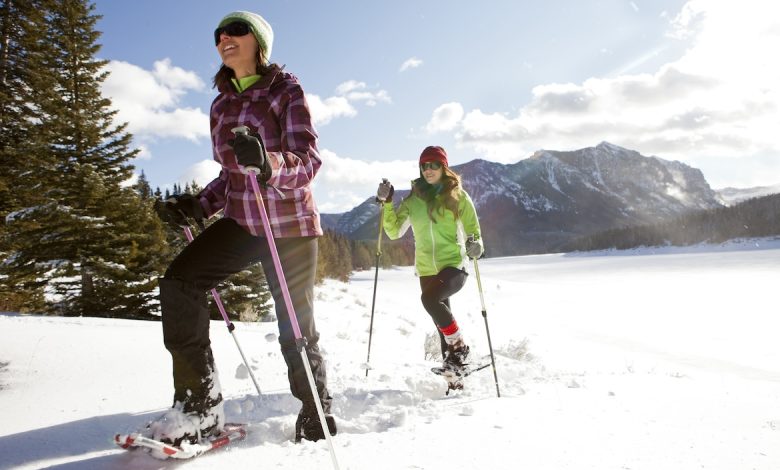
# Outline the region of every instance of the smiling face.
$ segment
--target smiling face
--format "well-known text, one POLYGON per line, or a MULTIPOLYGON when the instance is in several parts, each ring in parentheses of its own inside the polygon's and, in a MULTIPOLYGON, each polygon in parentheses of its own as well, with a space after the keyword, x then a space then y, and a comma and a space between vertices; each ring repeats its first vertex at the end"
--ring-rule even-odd
POLYGON ((441 165, 433 165, 427 164, 420 167, 423 176, 427 183, 433 185, 437 184, 441 181, 444 171, 443 167, 441 165), (439 168, 434 169, 437 166, 439 168))
POLYGON ((259 48, 257 41, 252 34, 247 34, 240 36, 231 36, 224 32, 219 35, 219 41, 216 46, 223 63, 228 67, 233 70, 237 79, 243 78, 257 73, 257 59, 259 48))

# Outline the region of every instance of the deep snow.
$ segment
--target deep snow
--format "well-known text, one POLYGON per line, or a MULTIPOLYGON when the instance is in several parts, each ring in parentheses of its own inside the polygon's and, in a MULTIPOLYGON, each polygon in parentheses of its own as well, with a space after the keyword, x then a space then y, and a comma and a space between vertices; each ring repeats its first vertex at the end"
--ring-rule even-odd
MULTIPOLYGON (((419 303, 418 284, 411 268, 380 270, 369 378, 362 367, 366 356, 374 270, 354 274, 349 283, 329 281, 317 288, 316 310, 340 432, 333 440, 341 469, 700 469, 780 469, 780 351, 777 291, 780 274, 780 240, 761 239, 723 245, 486 259, 480 266, 502 397, 498 399, 490 367, 469 378, 466 391, 446 398, 444 381, 428 372, 434 362, 425 359, 424 339, 434 328, 419 303)), ((264 392, 258 397, 224 322, 212 322, 211 334, 230 420, 250 423, 247 440, 184 464, 156 460, 140 452, 124 452, 111 444, 113 433, 133 430, 163 412, 171 400, 170 360, 163 347, 160 323, 88 318, 63 318, 0 313, 0 468, 100 469, 222 468, 332 469, 325 442, 292 444, 294 421, 299 405, 288 392, 284 364, 278 349, 275 323, 237 324, 236 332, 264 392)), ((472 265, 469 283, 452 299, 456 316, 475 352, 488 354, 484 322, 472 265)))

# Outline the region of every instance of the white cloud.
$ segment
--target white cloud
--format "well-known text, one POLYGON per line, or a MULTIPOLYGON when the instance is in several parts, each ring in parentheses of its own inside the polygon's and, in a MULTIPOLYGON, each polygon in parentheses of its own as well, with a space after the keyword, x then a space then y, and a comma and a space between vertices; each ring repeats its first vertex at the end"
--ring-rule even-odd
POLYGON ((427 124, 425 128, 428 133, 434 133, 453 130, 460 122, 464 114, 463 106, 457 102, 451 102, 439 106, 433 111, 431 120, 427 124))
POLYGON ((320 211, 326 213, 337 213, 344 212, 353 208, 376 194, 377 187, 383 178, 387 178, 398 189, 409 189, 411 180, 418 177, 417 160, 371 161, 342 157, 329 150, 323 149, 321 153, 323 164, 314 183, 314 190, 320 211))
POLYGON ((341 117, 352 117, 357 115, 357 111, 349 102, 345 97, 330 97, 323 100, 318 95, 308 94, 306 98, 309 106, 313 121, 315 125, 324 125, 336 118, 341 117))
POLYGON ((206 87, 203 81, 193 72, 185 70, 179 67, 172 66, 169 58, 154 62, 154 70, 153 74, 158 81, 172 91, 181 93, 185 90, 191 89, 194 90, 205 90, 206 87))
MULTIPOLYGON (((582 148, 606 140, 649 154, 699 164, 709 179, 761 165, 739 165, 739 159, 775 157, 780 153, 780 141, 777 137, 777 125, 780 121, 780 63, 774 58, 780 47, 780 5, 756 0, 735 3, 727 0, 695 0, 688 3, 670 23, 674 37, 690 39, 692 45, 678 60, 664 65, 652 74, 623 74, 613 78, 592 78, 580 83, 552 83, 534 87, 530 102, 513 115, 470 110, 460 119, 453 103, 437 108, 426 129, 452 131, 459 145, 474 147, 484 157, 505 160, 507 155, 523 157, 540 148, 557 149, 582 148), (727 156, 731 156, 731 169, 726 164, 727 156)), ((767 183, 778 179, 778 175, 766 175, 767 183)))
POLYGON ((135 159, 140 160, 151 160, 152 158, 152 154, 148 146, 142 144, 136 146, 139 151, 140 152, 136 155, 135 159))
POLYGON ((317 95, 307 93, 307 100, 315 125, 324 125, 339 117, 355 117, 358 112, 352 103, 361 103, 367 106, 374 106, 381 102, 386 103, 392 103, 391 98, 386 90, 370 91, 365 83, 354 80, 342 82, 335 90, 337 96, 328 97, 324 99, 317 95))
POLYGON ((370 106, 374 106, 379 102, 392 103, 387 90, 380 90, 373 92, 367 90, 367 86, 364 82, 360 82, 353 80, 349 80, 339 85, 336 90, 337 95, 339 95, 345 98, 351 102, 364 102, 370 106))
POLYGON ((137 183, 139 179, 139 175, 134 172, 133 172, 129 178, 120 183, 120 187, 125 188, 131 187, 137 183))
POLYGON ((102 90, 104 95, 112 100, 113 107, 118 110, 117 122, 128 122, 128 131, 140 138, 171 137, 182 137, 193 140, 209 136, 208 116, 198 108, 180 106, 180 98, 190 90, 199 91, 205 89, 205 84, 192 72, 172 66, 168 58, 154 63, 154 71, 149 71, 135 65, 121 61, 110 61, 105 67, 110 74, 103 83, 102 90))
POLYGON ((399 70, 399 72, 403 72, 410 69, 419 67, 424 64, 422 60, 415 57, 412 57, 403 62, 399 70))
POLYGON ((178 179, 179 183, 185 185, 194 181, 200 186, 203 187, 209 183, 218 176, 221 169, 220 164, 213 160, 203 160, 185 169, 178 179))
POLYGON ((391 103, 391 100, 388 93, 384 90, 379 90, 378 92, 356 91, 350 93, 345 97, 349 100, 355 102, 364 102, 368 106, 375 106, 379 102, 391 103))
POLYGON ((338 85, 335 91, 339 95, 343 96, 357 90, 362 90, 366 88, 366 84, 363 82, 359 82, 355 80, 348 80, 338 85))
MULTIPOLYGON (((667 33, 668 36, 678 39, 685 39, 696 35, 701 30, 704 17, 704 11, 699 3, 695 1, 690 1, 683 6, 681 10, 670 22, 671 29, 667 33)), ((667 16, 665 11, 663 17, 667 16)))

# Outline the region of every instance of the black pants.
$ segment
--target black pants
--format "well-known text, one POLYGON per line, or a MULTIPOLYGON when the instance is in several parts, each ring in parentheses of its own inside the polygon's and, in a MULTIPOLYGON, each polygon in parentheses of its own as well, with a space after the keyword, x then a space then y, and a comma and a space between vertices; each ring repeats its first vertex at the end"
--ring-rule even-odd
POLYGON ((422 292, 421 297, 422 304, 433 320, 439 333, 442 355, 446 350, 446 343, 440 329, 449 326, 455 320, 450 307, 449 297, 458 292, 464 285, 468 275, 464 270, 451 267, 447 267, 434 276, 420 276, 420 284, 422 292))
MULTIPOLYGON (((160 283, 160 293, 165 346, 172 354, 175 396, 199 386, 213 369, 213 361, 208 334, 209 322, 206 293, 230 275, 244 269, 254 262, 260 261, 275 303, 281 350, 287 366, 291 392, 307 407, 313 407, 314 403, 300 353, 296 347, 295 337, 268 243, 265 238, 252 236, 231 219, 221 219, 207 228, 174 259, 160 283)), ((313 316, 313 293, 317 256, 317 239, 313 237, 281 238, 275 240, 286 282, 301 332, 307 343, 306 351, 324 410, 329 413, 331 401, 327 388, 326 372, 318 345, 319 337, 313 316)))

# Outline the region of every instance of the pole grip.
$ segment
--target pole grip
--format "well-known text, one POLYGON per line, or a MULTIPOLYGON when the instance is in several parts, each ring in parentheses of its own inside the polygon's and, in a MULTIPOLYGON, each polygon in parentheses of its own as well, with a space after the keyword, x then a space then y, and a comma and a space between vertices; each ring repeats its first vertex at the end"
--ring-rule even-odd
MULTIPOLYGON (((380 184, 385 184, 389 183, 389 180, 386 178, 382 178, 382 183, 380 184)), ((382 203, 386 202, 385 201, 385 199, 377 197, 376 200, 382 203)))

